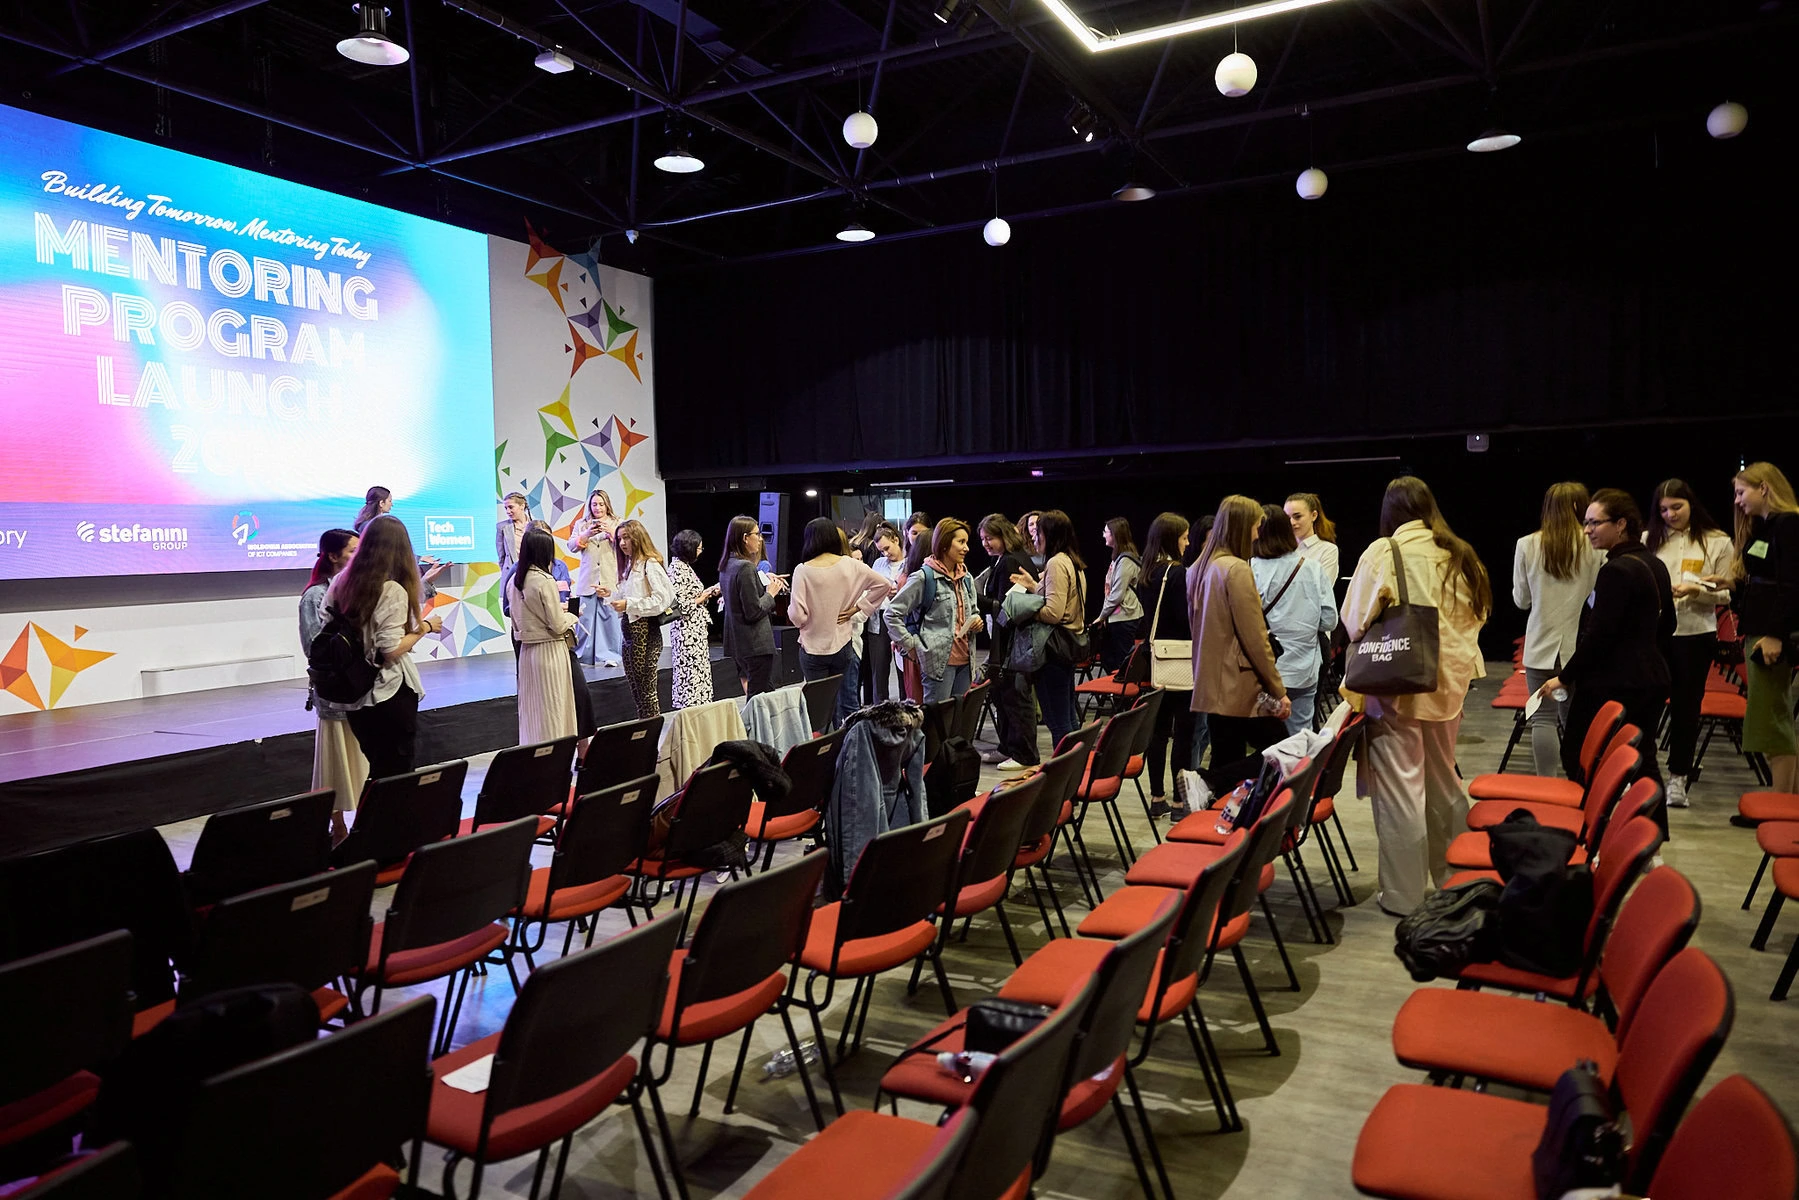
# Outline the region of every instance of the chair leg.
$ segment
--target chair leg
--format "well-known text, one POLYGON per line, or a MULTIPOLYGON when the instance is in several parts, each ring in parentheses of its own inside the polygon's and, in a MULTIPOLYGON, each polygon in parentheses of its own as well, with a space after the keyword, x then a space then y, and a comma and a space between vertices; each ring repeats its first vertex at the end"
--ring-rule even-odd
MULTIPOLYGON (((1125 1082, 1130 1094, 1132 1105, 1136 1112, 1146 1148, 1154 1166, 1165 1200, 1173 1200, 1174 1194, 1146 1108, 1143 1103, 1133 1070, 1127 1062, 1125 1068, 1125 1082)), ((1145 1192, 1148 1197, 1148 1188, 1145 1180, 1145 1192)))
POLYGON ((1777 890, 1772 895, 1768 906, 1751 943, 1751 948, 1758 951, 1764 950, 1777 918, 1784 904, 1785 895, 1777 890))
MULTIPOLYGON (((931 955, 932 964, 945 1006, 946 1015, 953 1016, 958 1010, 954 995, 942 963, 942 955, 931 955)), ((860 1042, 861 1028, 859 1022, 858 1033, 858 1046, 860 1042)), ((866 1019, 866 1007, 862 1018, 866 1019)), ((869 994, 872 996, 872 986, 869 994)))
POLYGON ((840 1064, 847 1056, 847 1049, 854 1025, 854 1018, 857 1013, 864 987, 870 981, 865 978, 858 978, 855 982, 843 1026, 841 1030, 836 1049, 836 1059, 840 1064))
POLYGON ((1288 979, 1289 990, 1299 992, 1301 987, 1287 952, 1283 938, 1265 897, 1258 897, 1258 901, 1270 930, 1272 938, 1280 957, 1288 979))
POLYGON ((1281 1052, 1276 1041, 1257 987, 1249 968, 1247 960, 1239 946, 1232 948, 1231 952, 1257 1021, 1264 1037, 1265 1047, 1271 1056, 1280 1056, 1281 1052))
POLYGON ((1321 851, 1326 861, 1327 872, 1337 893, 1341 906, 1350 906, 1354 904, 1353 894, 1350 892, 1345 872, 1334 844, 1335 839, 1327 822, 1321 822, 1313 827, 1319 835, 1318 839, 1321 851))
POLYGON ((1222 1062, 1203 1015, 1195 1001, 1182 1015, 1197 1059, 1201 1064, 1210 1087, 1215 1075, 1216 1083, 1213 1098, 1219 1119, 1221 1132, 1233 1132, 1241 1129, 1241 1122, 1222 1062))
MULTIPOLYGON (((1042 876, 1044 885, 1057 916, 1057 920, 1063 932, 1063 937, 1071 937, 1072 933, 1059 899, 1059 895, 1048 872, 1046 859, 1044 863, 1038 865, 1038 871, 1042 876)), ((1054 933, 1050 933, 1046 921, 1046 932, 1052 937, 1054 933)))
POLYGON ((1292 851, 1284 853, 1282 857, 1286 866, 1311 937, 1315 944, 1325 944, 1327 940, 1322 930, 1314 909, 1313 899, 1308 893, 1298 867, 1294 864, 1298 854, 1297 847, 1292 851))
POLYGON ((1133 786, 1136 788, 1139 799, 1145 813, 1147 822, 1156 844, 1161 844, 1162 840, 1156 820, 1151 811, 1150 802, 1143 790, 1140 777, 1132 779, 1133 786))
MULTIPOLYGON (((778 1009, 807 1099, 817 1129, 821 1133, 825 1126, 824 1120, 806 1062, 803 1048, 798 1038, 787 1003, 781 1002, 778 1009)), ((823 1056, 821 1044, 815 1041, 814 1046, 823 1056)))
POLYGON ((1527 724, 1520 709, 1515 717, 1514 722, 1509 738, 1498 767, 1498 772, 1502 773, 1506 771, 1511 755, 1520 742, 1527 724))
POLYGON ((859 1052, 863 1043, 863 1038, 868 1012, 871 1006, 873 993, 875 989, 875 976, 869 976, 863 994, 860 1012, 857 1018, 854 1037, 851 1046, 851 1053, 859 1052))
POLYGON ((563 1138, 558 1156, 556 1169, 553 1178, 549 1200, 557 1200, 565 1173, 568 1155, 572 1144, 573 1132, 563 1138))
POLYGON ((840 1117, 845 1111, 840 1091, 837 1083, 831 1054, 821 1021, 818 1008, 811 995, 812 980, 809 977, 806 988, 807 994, 805 1006, 814 1032, 814 1041, 820 1052, 820 1059, 831 1094, 836 1113, 840 1117))
POLYGON ((1062 835, 1068 854, 1069 864, 1079 882, 1083 895, 1083 902, 1091 909, 1097 907, 1097 902, 1093 897, 1086 877, 1081 868, 1080 857, 1075 848, 1073 822, 1060 826, 1062 835))
POLYGON ((1750 911, 1753 900, 1772 857, 1765 852, 1755 872, 1742 905, 1743 911, 1750 911))
MULTIPOLYGON (((659 1091, 652 1079, 647 1086, 653 1111, 658 1123, 668 1155, 670 1173, 673 1177, 680 1200, 689 1200, 685 1179, 676 1152, 672 1131, 660 1100, 659 1091)), ((646 1146, 650 1145, 646 1137, 646 1146)))
POLYGON ((1046 906, 1031 867, 1027 866, 1023 869, 1032 899, 1038 909, 1045 930, 1046 940, 1053 940, 1055 936, 1054 929, 1046 906))
POLYGON ((1004 908, 1004 898, 993 908, 1012 957, 1016 966, 1022 966, 1023 960, 1004 908))
POLYGON ((1359 868, 1350 842, 1342 826, 1339 813, 1332 811, 1332 822, 1336 829, 1338 835, 1342 841, 1344 853, 1348 859, 1350 870, 1359 873, 1359 868))
POLYGON ((700 1102, 708 1071, 711 1052, 714 1043, 706 1042, 703 1048, 701 1061, 696 1076, 696 1081, 688 1115, 690 1119, 697 1117, 700 1109, 700 1102))
POLYGON ((1122 1103, 1115 1091, 1110 1102, 1110 1107, 1122 1135, 1141 1189, 1146 1200, 1154 1200, 1155 1194, 1144 1162, 1133 1135, 1122 1103))
POLYGON ((691 922, 693 912, 699 890, 700 876, 696 876, 692 879, 685 882, 692 885, 689 889, 677 942, 677 946, 685 946, 685 937, 691 922))
POLYGON ((540 1195, 543 1178, 547 1168, 549 1153, 549 1148, 547 1145, 539 1149, 536 1165, 534 1169, 531 1187, 529 1194, 529 1200, 537 1200, 540 1195))
POLYGON ((1108 826, 1112 828, 1124 857, 1122 860, 1127 866, 1135 863, 1137 857, 1122 816, 1122 809, 1115 798, 1105 802, 1104 806, 1108 816, 1108 826))
POLYGON ((733 1112, 735 1098, 746 1060, 756 1020, 752 1020, 745 1028, 742 1041, 723 1110, 727 1115, 733 1112))
POLYGON ((1799 939, 1796 939, 1784 964, 1770 998, 1774 1001, 1785 1001, 1796 974, 1799 974, 1799 939))
POLYGON ((1092 884, 1092 893, 1096 900, 1090 907, 1097 907, 1097 902, 1105 897, 1096 870, 1093 865, 1090 853, 1084 842, 1084 836, 1079 822, 1070 822, 1069 828, 1073 833, 1074 845, 1078 853, 1071 854, 1071 862, 1078 874, 1084 869, 1092 884))
MULTIPOLYGON (((662 1169, 660 1158, 655 1148, 653 1135, 643 1112, 640 1097, 634 1094, 629 1097, 633 1115, 646 1156, 649 1160, 656 1183, 659 1200, 669 1200, 670 1196, 666 1177, 662 1169)), ((673 1147, 665 1145, 664 1149, 673 1160, 673 1147)))

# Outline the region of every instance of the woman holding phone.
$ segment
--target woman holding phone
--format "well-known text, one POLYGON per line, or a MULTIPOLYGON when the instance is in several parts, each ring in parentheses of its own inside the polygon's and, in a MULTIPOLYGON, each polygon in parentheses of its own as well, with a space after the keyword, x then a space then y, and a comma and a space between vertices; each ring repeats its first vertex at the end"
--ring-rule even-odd
POLYGON ((614 539, 618 523, 609 495, 597 487, 589 496, 582 517, 577 523, 570 539, 570 548, 581 560, 575 583, 575 594, 578 598, 583 638, 581 660, 589 665, 619 666, 621 661, 622 627, 613 609, 607 602, 618 584, 619 570, 614 539))

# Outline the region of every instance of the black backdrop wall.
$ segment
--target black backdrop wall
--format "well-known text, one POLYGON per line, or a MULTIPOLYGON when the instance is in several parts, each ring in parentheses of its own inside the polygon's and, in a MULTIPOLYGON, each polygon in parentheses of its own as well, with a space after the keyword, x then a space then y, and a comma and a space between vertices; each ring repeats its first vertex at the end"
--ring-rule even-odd
POLYGON ((973 232, 665 276, 657 282, 660 428, 704 433, 662 439, 662 469, 668 478, 718 477, 804 469, 1083 454, 1097 449, 1206 446, 1658 420, 1783 411, 1791 406, 1784 351, 1796 314, 1786 275, 1795 243, 1772 136, 1714 144, 1689 121, 1680 135, 1527 144, 1514 151, 1337 175, 1325 200, 1304 204, 1284 185, 1118 207, 1093 215, 1019 225, 1010 247, 990 251, 973 232))

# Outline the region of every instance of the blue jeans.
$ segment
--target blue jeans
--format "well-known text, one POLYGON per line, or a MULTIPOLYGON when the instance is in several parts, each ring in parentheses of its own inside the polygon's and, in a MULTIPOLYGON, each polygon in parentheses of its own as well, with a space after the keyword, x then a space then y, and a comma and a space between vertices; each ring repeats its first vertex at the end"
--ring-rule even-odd
POLYGON ((1289 688, 1288 697, 1291 703, 1291 713, 1284 723, 1288 735, 1311 729, 1316 705, 1316 683, 1296 689, 1289 688))
POLYGON ((1047 661, 1035 674, 1034 685, 1044 723, 1049 729, 1052 748, 1067 734, 1078 728, 1073 667, 1047 661))
POLYGON ((605 600, 592 594, 580 598, 578 660, 588 665, 609 662, 622 662, 623 636, 622 618, 605 600))
POLYGON ((928 677, 924 679, 925 698, 927 703, 933 702, 952 697, 959 697, 969 690, 971 683, 971 667, 967 663, 957 666, 946 666, 944 675, 939 679, 933 680, 928 677))
POLYGON ((799 655, 802 678, 808 682, 836 675, 842 676, 836 700, 832 724, 833 728, 840 727, 859 706, 859 661, 852 646, 847 643, 834 654, 822 656, 801 649, 799 655))

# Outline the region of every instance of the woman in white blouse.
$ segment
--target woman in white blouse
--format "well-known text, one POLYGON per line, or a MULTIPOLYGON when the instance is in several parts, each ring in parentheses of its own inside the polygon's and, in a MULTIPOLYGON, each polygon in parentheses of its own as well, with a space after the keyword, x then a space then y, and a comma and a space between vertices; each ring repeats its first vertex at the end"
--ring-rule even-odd
POLYGON ((646 528, 637 520, 627 520, 619 525, 614 536, 621 578, 608 604, 624 621, 624 670, 632 692, 639 719, 660 715, 657 675, 662 646, 661 620, 675 602, 674 588, 662 556, 656 550, 646 528))
MULTIPOLYGON (((1560 669, 1574 655, 1581 614, 1605 558, 1591 547, 1581 525, 1590 499, 1587 487, 1578 481, 1552 484, 1543 497, 1539 530, 1518 540, 1515 548, 1512 589, 1515 604, 1529 613, 1522 656, 1527 684, 1533 695, 1560 669)), ((1535 774, 1555 777, 1561 770, 1560 730, 1566 716, 1566 702, 1547 696, 1530 720, 1531 744, 1535 774)))
POLYGON ((1668 568, 1676 610, 1676 629, 1671 646, 1670 739, 1665 803, 1670 807, 1686 807, 1705 684, 1717 650, 1717 608, 1730 603, 1731 591, 1706 580, 1731 576, 1734 552, 1731 536, 1722 530, 1684 480, 1668 479, 1657 486, 1647 524, 1645 544, 1668 568))
POLYGON ((1335 524, 1325 514, 1320 496, 1310 493, 1296 493, 1288 497, 1283 507, 1288 518, 1302 557, 1317 564, 1324 575, 1326 585, 1333 597, 1341 573, 1335 524))

